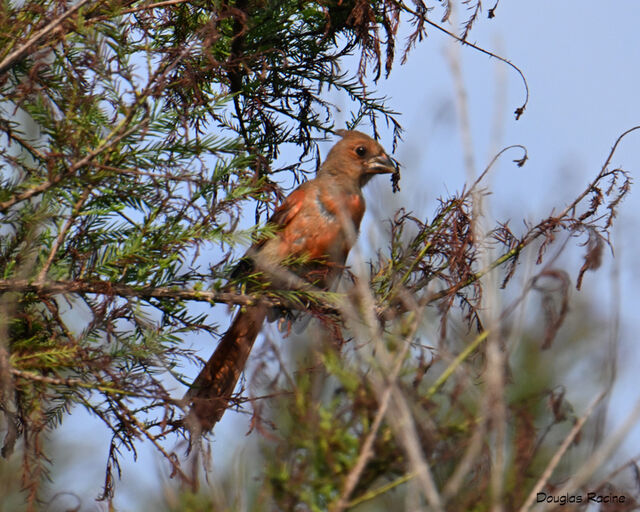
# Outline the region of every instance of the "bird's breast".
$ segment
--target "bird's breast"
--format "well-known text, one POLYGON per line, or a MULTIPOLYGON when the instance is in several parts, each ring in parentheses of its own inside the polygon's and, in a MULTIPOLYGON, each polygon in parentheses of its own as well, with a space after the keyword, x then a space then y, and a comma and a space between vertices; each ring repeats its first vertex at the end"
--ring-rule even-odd
POLYGON ((365 208, 364 201, 361 195, 349 193, 336 194, 319 188, 312 196, 307 198, 307 203, 285 228, 280 234, 278 244, 281 259, 291 256, 300 256, 304 255, 314 260, 319 260, 323 259, 334 263, 343 264, 352 245, 354 237, 358 230, 365 208))
POLYGON ((345 222, 349 222, 358 230, 361 221, 365 210, 365 202, 361 193, 341 190, 327 189, 321 189, 317 191, 315 199, 317 207, 321 214, 326 218, 333 221, 337 221, 341 224, 345 222))

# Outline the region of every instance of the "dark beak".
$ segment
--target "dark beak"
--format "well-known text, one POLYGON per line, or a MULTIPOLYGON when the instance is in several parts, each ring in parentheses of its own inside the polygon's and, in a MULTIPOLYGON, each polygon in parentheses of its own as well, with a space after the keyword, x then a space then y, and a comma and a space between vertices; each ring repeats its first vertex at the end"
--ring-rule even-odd
POLYGON ((397 168, 396 164, 391 158, 386 155, 381 155, 372 158, 366 162, 366 166, 367 174, 377 174, 392 173, 396 172, 397 168))

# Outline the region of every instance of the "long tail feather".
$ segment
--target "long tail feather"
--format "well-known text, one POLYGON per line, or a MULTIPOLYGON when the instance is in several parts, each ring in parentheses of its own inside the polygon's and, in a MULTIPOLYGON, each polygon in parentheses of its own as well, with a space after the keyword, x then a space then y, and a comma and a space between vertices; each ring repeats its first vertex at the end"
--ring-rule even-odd
POLYGON ((228 330, 222 338, 215 351, 194 381, 186 395, 191 408, 186 420, 188 428, 205 431, 211 430, 220 419, 227 407, 238 380, 245 366, 247 359, 267 313, 267 307, 259 304, 239 311, 228 330))

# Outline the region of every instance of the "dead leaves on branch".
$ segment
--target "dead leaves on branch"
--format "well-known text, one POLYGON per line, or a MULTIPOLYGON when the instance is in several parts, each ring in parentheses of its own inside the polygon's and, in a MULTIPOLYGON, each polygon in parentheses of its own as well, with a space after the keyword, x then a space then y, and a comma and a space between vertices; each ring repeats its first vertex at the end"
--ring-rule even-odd
MULTIPOLYGON (((470 188, 459 195, 440 202, 439 208, 431 222, 421 220, 403 210, 399 211, 391 224, 389 258, 379 255, 378 264, 372 267, 373 283, 387 309, 399 312, 402 308, 395 300, 401 290, 420 296, 428 302, 439 301, 442 315, 441 327, 446 328, 444 319, 456 300, 466 313, 466 318, 480 326, 478 312, 482 295, 481 278, 493 269, 500 268, 503 274, 502 287, 506 287, 516 271, 520 257, 524 251, 536 251, 536 262, 539 266, 546 260, 548 251, 562 233, 568 237, 586 237, 584 262, 577 275, 577 289, 581 286, 586 272, 600 268, 605 247, 610 245, 610 230, 619 205, 630 189, 631 178, 628 172, 620 168, 609 170, 608 165, 620 141, 627 135, 640 127, 633 127, 618 138, 601 170, 584 191, 558 214, 552 214, 534 224, 525 223, 525 233, 515 234, 508 222, 500 223, 488 235, 493 251, 499 255, 484 268, 480 266, 481 244, 474 236, 471 196, 495 161, 495 158, 483 174, 470 188)), ((536 279, 551 278, 560 284, 561 305, 557 310, 550 307, 548 294, 542 294, 548 317, 548 329, 543 346, 548 347, 567 312, 567 297, 570 280, 569 276, 557 270, 546 268, 536 279)), ((514 161, 520 168, 526 160, 526 152, 523 157, 514 161)), ((540 282, 536 281, 532 285, 535 289, 540 282)))

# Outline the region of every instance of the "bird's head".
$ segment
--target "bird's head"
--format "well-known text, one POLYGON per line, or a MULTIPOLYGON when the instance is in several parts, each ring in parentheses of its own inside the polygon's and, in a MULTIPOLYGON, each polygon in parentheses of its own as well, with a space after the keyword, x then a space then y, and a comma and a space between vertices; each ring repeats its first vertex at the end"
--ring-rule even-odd
POLYGON ((397 172, 397 165, 387 154, 379 143, 365 134, 357 131, 338 130, 337 133, 343 138, 333 146, 321 168, 321 172, 354 180, 360 186, 364 186, 375 174, 389 174, 397 172))

